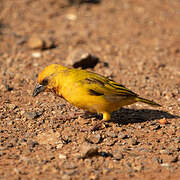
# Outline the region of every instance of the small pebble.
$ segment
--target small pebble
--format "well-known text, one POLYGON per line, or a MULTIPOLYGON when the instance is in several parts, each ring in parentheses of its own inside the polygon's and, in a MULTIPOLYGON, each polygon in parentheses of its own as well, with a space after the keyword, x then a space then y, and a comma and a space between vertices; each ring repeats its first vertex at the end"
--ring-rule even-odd
POLYGON ((71 180, 71 177, 69 175, 65 174, 62 176, 61 175, 61 179, 64 180, 71 180))
POLYGON ((137 165, 132 168, 136 171, 140 171, 143 170, 144 166, 142 165, 137 165))
POLYGON ((72 175, 71 176, 77 172, 78 171, 73 169, 69 169, 64 172, 68 175, 72 175))
POLYGON ((59 155, 59 159, 66 159, 67 158, 66 155, 60 154, 59 155))
POLYGON ((132 138, 131 140, 130 138, 128 142, 129 144, 135 146, 133 145, 138 145, 139 143, 137 139, 136 138, 132 138))
POLYGON ((14 146, 14 144, 12 142, 8 142, 6 147, 9 148, 15 147, 14 146))
POLYGON ((21 116, 25 114, 25 111, 23 109, 21 112, 20 110, 20 114, 21 116))
POLYGON ((117 141, 116 139, 113 139, 109 137, 108 137, 103 141, 105 145, 109 146, 113 146, 117 141))
POLYGON ((153 161, 157 162, 158 164, 162 164, 163 162, 164 161, 160 158, 158 157, 154 157, 156 158, 153 158, 153 161))
POLYGON ((39 52, 33 52, 32 55, 33 58, 41 58, 42 54, 39 52))
POLYGON ((30 38, 28 41, 28 46, 32 49, 43 49, 45 44, 45 42, 41 39, 42 38, 37 35, 35 37, 35 35, 31 37, 30 38))
POLYGON ((15 89, 7 84, 5 84, 5 87, 7 91, 13 91, 11 90, 15 89))
POLYGON ((77 163, 70 161, 71 162, 66 161, 64 165, 64 168, 67 169, 76 169, 78 167, 77 164, 77 163))
POLYGON ((82 159, 83 158, 89 158, 98 154, 98 147, 94 145, 92 145, 88 143, 84 143, 81 147, 80 151, 82 159))
POLYGON ((67 14, 66 17, 68 20, 75 21, 77 18, 78 17, 74 14, 67 14))
POLYGON ((163 167, 170 167, 170 164, 168 163, 164 163, 160 165, 163 167))
POLYGON ((153 127, 153 130, 157 130, 161 129, 161 126, 159 125, 155 125, 155 127, 153 127))
POLYGON ((167 154, 171 153, 167 150, 164 149, 159 151, 161 152, 159 153, 163 154, 167 154))
POLYGON ((11 110, 14 110, 18 107, 14 104, 7 104, 6 106, 11 110))
POLYGON ((119 161, 119 160, 123 159, 123 154, 119 151, 114 151, 113 153, 113 157, 114 159, 119 161))
POLYGON ((60 143, 56 145, 56 149, 61 149, 63 147, 63 143, 60 143))
POLYGON ((42 116, 42 112, 30 111, 32 112, 26 112, 26 114, 25 114, 27 119, 35 119, 39 117, 41 114, 42 116))
POLYGON ((36 146, 40 144, 36 141, 34 141, 30 140, 29 142, 28 140, 28 146, 29 144, 30 148, 34 148, 36 146))
POLYGON ((123 139, 128 139, 129 137, 127 134, 121 133, 118 135, 118 138, 123 139))
POLYGON ((106 135, 113 138, 117 138, 118 137, 115 132, 108 131, 107 133, 106 131, 106 135))
POLYGON ((87 140, 90 142, 94 144, 98 144, 100 142, 101 138, 100 134, 90 134, 92 135, 88 136, 87 140))
POLYGON ((168 121, 164 118, 162 119, 161 120, 160 118, 159 123, 163 125, 168 123, 168 121))

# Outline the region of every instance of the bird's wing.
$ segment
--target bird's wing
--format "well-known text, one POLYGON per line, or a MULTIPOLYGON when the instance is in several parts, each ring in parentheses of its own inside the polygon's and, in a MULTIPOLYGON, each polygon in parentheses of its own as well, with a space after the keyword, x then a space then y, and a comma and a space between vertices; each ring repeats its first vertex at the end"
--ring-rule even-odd
POLYGON ((119 83, 115 82, 116 81, 110 80, 108 78, 108 82, 107 85, 109 89, 111 87, 115 92, 116 93, 120 95, 126 95, 124 96, 128 95, 133 96, 138 96, 138 95, 124 86, 119 83))
POLYGON ((82 84, 84 84, 91 95, 95 95, 98 96, 102 95, 115 96, 138 96, 137 94, 128 89, 122 85, 114 81, 104 77, 96 74, 91 74, 93 75, 88 76, 81 80, 82 84))

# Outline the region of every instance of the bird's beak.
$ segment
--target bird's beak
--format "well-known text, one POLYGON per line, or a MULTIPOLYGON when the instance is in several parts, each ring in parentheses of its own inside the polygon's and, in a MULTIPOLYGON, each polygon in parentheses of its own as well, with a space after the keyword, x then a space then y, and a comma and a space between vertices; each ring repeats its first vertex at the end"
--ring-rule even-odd
POLYGON ((41 92, 45 90, 46 86, 42 85, 37 83, 34 89, 32 96, 35 97, 36 96, 41 92))

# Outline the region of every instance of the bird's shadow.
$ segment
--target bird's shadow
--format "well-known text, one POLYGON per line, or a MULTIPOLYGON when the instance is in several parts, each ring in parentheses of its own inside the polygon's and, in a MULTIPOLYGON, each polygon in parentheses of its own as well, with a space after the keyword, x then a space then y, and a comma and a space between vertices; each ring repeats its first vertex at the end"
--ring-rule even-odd
POLYGON ((158 110, 146 109, 133 109, 121 108, 121 109, 117 111, 112 113, 112 117, 111 121, 115 123, 122 124, 120 125, 125 124, 142 123, 147 121, 151 121, 164 118, 167 119, 171 119, 175 118, 176 119, 180 118, 180 116, 174 115, 169 113, 165 111, 158 110))

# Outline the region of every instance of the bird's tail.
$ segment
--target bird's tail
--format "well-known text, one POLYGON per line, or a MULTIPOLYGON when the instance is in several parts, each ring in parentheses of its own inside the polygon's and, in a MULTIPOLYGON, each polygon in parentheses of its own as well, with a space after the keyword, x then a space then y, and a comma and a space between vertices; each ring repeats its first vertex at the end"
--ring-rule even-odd
POLYGON ((137 102, 141 102, 154 106, 159 106, 160 108, 161 105, 155 102, 144 98, 138 97, 136 99, 137 102))

